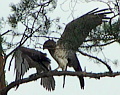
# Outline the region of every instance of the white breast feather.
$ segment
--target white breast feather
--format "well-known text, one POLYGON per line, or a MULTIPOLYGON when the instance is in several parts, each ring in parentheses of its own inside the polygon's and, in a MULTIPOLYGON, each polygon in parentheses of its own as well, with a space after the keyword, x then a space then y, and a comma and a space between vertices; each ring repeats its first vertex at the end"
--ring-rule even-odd
POLYGON ((66 50, 61 48, 58 46, 57 46, 55 51, 54 56, 59 65, 60 68, 62 68, 62 70, 65 70, 68 63, 67 56, 67 51, 66 50))

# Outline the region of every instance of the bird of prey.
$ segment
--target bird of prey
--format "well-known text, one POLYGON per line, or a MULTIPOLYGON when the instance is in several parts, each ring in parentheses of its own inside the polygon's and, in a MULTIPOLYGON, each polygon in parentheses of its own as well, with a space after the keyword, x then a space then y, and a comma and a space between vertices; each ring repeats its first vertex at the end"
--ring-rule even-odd
MULTIPOLYGON (((43 46, 43 49, 48 49, 48 50, 53 58, 55 59, 59 66, 58 68, 60 67, 64 71, 66 70, 67 66, 72 67, 73 67, 75 71, 82 71, 82 69, 80 65, 80 63, 77 57, 76 52, 78 49, 83 43, 89 34, 92 30, 93 28, 94 30, 97 26, 103 24, 101 23, 107 20, 107 19, 111 19, 105 15, 111 13, 108 9, 96 10, 99 8, 97 8, 93 10, 80 17, 79 17, 76 19, 68 23, 65 28, 63 34, 62 34, 60 39, 56 42, 54 40, 50 40, 50 39, 45 42, 43 46)), ((78 76, 78 77, 80 81, 81 89, 84 89, 84 85, 85 85, 83 76, 78 76)))
MULTIPOLYGON (((14 54, 15 58, 15 64, 16 76, 16 80, 18 80, 22 79, 26 71, 30 68, 36 68, 37 74, 40 74, 44 72, 49 72, 51 69, 50 63, 50 59, 46 57, 46 54, 41 52, 34 49, 32 49, 24 47, 18 47, 15 52, 14 54)), ((46 87, 46 90, 50 91, 55 89, 55 81, 52 75, 51 77, 49 77, 41 78, 41 86, 42 84, 45 89, 46 87)))

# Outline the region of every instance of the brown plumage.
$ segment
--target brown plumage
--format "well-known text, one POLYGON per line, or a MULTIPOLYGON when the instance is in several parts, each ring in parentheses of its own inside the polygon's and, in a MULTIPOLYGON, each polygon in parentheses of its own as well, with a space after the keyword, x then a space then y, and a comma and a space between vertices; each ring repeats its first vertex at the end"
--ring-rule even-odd
MULTIPOLYGON (((25 73, 25 71, 26 73, 28 69, 32 68, 36 68, 37 74, 41 74, 43 72, 47 72, 51 70, 50 61, 50 59, 46 57, 46 54, 36 50, 24 47, 18 47, 16 50, 14 56, 15 54, 15 64, 16 76, 16 80, 18 80, 22 79, 25 73)), ((41 85, 43 85, 43 87, 50 91, 55 89, 55 81, 53 77, 44 77, 46 78, 41 78, 41 85)))
MULTIPOLYGON (((76 52, 80 46, 80 44, 81 46, 89 34, 90 31, 91 33, 91 30, 97 27, 97 26, 102 24, 102 22, 106 21, 106 20, 111 18, 107 17, 106 18, 106 14, 113 13, 108 11, 110 10, 108 9, 104 9, 96 11, 97 9, 97 8, 93 10, 78 18, 74 20, 67 24, 63 33, 61 36, 61 37, 57 42, 56 44, 53 40, 49 40, 44 43, 43 47, 44 49, 48 49, 51 55, 57 62, 60 68, 64 71, 66 70, 67 66, 73 67, 75 71, 82 71, 82 69, 80 65, 79 61, 77 57, 76 52)), ((81 76, 78 77, 80 81, 81 89, 84 89, 84 78, 81 76)))
POLYGON ((96 28, 97 26, 102 24, 102 22, 105 22, 110 19, 110 18, 105 15, 109 14, 113 12, 109 11, 109 9, 104 9, 96 11, 99 8, 97 8, 93 10, 76 19, 72 21, 67 24, 63 33, 61 36, 61 38, 57 41, 57 45, 59 45, 63 44, 66 49, 71 49, 77 51, 80 46, 81 45, 82 45, 86 38, 89 34, 90 31, 91 33, 91 30, 96 28))

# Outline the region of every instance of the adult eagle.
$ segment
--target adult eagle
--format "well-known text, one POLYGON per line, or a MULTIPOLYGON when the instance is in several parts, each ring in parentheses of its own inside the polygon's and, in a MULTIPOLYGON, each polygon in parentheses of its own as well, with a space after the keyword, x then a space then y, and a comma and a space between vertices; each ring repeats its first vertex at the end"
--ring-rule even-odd
MULTIPOLYGON (((50 59, 46 57, 46 54, 36 50, 24 47, 18 47, 15 52, 14 54, 15 56, 15 64, 16 76, 16 80, 18 80, 22 79, 26 71, 30 68, 36 68, 37 74, 41 74, 41 73, 50 71, 51 69, 50 63, 50 59)), ((55 88, 55 81, 53 77, 44 77, 46 78, 41 78, 41 85, 49 91, 54 90, 55 88)))
MULTIPOLYGON (((76 52, 80 46, 80 44, 81 46, 89 34, 90 31, 91 33, 91 30, 96 28, 97 26, 103 24, 101 23, 107 19, 111 19, 108 17, 106 17, 106 14, 112 13, 108 11, 110 10, 109 9, 105 9, 99 10, 97 11, 98 8, 95 9, 78 18, 74 20, 67 24, 63 33, 61 36, 61 37, 57 42, 56 44, 56 42, 52 40, 48 40, 44 43, 43 47, 44 49, 48 49, 48 50, 53 58, 55 59, 59 66, 64 71, 66 70, 67 66, 73 67, 75 71, 82 71, 82 69, 80 65, 79 61, 77 57, 76 52)), ((84 80, 83 76, 80 76, 78 77, 80 81, 81 89, 84 89, 84 80)))

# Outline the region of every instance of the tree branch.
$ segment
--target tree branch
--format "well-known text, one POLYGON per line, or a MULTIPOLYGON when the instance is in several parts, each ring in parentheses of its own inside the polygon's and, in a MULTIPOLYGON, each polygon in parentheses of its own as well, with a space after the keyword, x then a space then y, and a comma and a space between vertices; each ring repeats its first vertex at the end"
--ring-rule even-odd
POLYGON ((41 37, 51 39, 49 38, 54 39, 61 39, 57 37, 53 37, 45 36, 38 36, 34 35, 33 37, 39 37, 37 38, 41 37))
POLYGON ((87 45, 79 46, 82 48, 86 48, 99 47, 103 47, 111 44, 119 40, 114 40, 106 43, 101 44, 97 44, 87 45))
POLYGON ((99 73, 85 72, 79 72, 65 71, 49 71, 51 72, 42 73, 39 75, 34 76, 34 74, 27 78, 22 79, 17 81, 15 81, 11 83, 6 87, 4 89, 0 90, 0 95, 7 95, 7 92, 12 88, 20 84, 21 84, 33 81, 34 80, 36 80, 40 78, 52 76, 61 76, 65 75, 72 76, 80 76, 93 78, 100 79, 102 77, 112 77, 119 76, 120 74, 120 72, 116 72, 112 73, 108 72, 103 73, 99 73))
POLYGON ((111 74, 113 72, 110 66, 105 62, 99 58, 88 54, 81 51, 77 51, 80 52, 82 55, 87 56, 91 58, 95 59, 104 64, 108 69, 111 74))
POLYGON ((7 30, 7 31, 1 34, 1 36, 3 36, 12 31, 13 30, 7 30))

